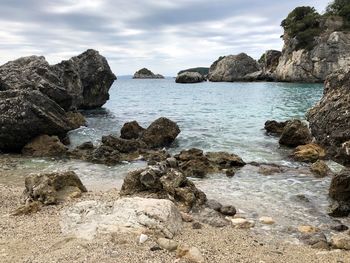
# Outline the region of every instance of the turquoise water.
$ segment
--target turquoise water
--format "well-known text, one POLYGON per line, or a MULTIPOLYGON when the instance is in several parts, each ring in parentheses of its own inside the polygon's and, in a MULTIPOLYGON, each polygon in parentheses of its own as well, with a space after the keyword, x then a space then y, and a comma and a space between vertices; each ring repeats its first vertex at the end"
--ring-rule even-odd
POLYGON ((285 150, 280 148, 276 142, 276 138, 266 136, 263 129, 265 121, 271 119, 284 120, 292 118, 304 118, 306 111, 322 97, 323 85, 313 84, 268 83, 264 82, 250 83, 214 83, 208 82, 197 84, 176 84, 174 79, 156 80, 142 80, 122 79, 115 82, 110 92, 110 98, 103 110, 88 112, 89 127, 70 133, 74 145, 87 140, 98 141, 103 134, 118 133, 123 124, 128 121, 137 120, 142 126, 146 127, 154 120, 159 117, 164 116, 176 121, 182 130, 176 142, 173 151, 178 151, 185 148, 197 147, 207 151, 212 150, 222 150, 237 153, 247 161, 281 161, 284 157, 285 150))

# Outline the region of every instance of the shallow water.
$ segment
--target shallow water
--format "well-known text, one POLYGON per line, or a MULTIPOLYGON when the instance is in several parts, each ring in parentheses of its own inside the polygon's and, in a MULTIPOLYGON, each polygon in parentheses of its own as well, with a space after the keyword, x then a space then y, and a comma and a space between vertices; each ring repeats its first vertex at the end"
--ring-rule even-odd
MULTIPOLYGON (((271 119, 284 120, 292 118, 304 118, 306 111, 321 98, 324 85, 314 84, 267 83, 206 83, 182 85, 176 84, 173 79, 157 80, 141 80, 121 79, 116 82, 110 92, 111 98, 103 109, 85 112, 90 127, 77 129, 69 134, 73 146, 91 140, 97 144, 102 135, 113 133, 118 134, 120 129, 125 122, 135 120, 145 127, 158 117, 165 116, 177 122, 182 130, 171 151, 177 152, 184 148, 197 147, 207 151, 220 150, 237 153, 246 161, 271 162, 297 167, 301 165, 288 159, 289 149, 279 147, 277 138, 265 135, 263 128, 266 120, 271 119)), ((267 176, 259 175, 256 167, 248 165, 241 170, 232 178, 221 175, 212 175, 205 179, 195 181, 198 187, 205 191, 209 198, 216 199, 226 204, 233 204, 248 217, 271 216, 277 221, 274 226, 259 226, 255 231, 277 232, 294 235, 289 228, 308 224, 328 229, 333 220, 325 214, 328 205, 327 192, 331 178, 319 179, 297 172, 286 173, 282 175, 267 176)), ((105 190, 116 187, 120 188, 127 171, 146 165, 142 162, 128 163, 114 167, 110 167, 78 161, 55 161, 48 159, 15 159, 14 166, 5 167, 0 178, 0 183, 10 183, 23 184, 23 178, 28 172, 43 171, 72 170, 78 174, 89 190, 105 190)))

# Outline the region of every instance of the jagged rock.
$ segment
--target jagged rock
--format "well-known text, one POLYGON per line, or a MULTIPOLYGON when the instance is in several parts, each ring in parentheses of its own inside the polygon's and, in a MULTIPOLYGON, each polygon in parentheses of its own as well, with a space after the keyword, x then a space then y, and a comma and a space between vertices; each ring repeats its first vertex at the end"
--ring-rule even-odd
POLYGON ((226 169, 234 167, 242 167, 246 164, 238 155, 232 154, 225 152, 207 152, 205 156, 207 157, 209 161, 220 169, 226 169))
POLYGON ((274 120, 269 120, 265 122, 265 126, 264 128, 268 134, 277 135, 281 135, 285 127, 288 123, 290 121, 278 122, 274 120))
POLYGON ((335 175, 332 179, 331 184, 329 190, 329 195, 335 202, 331 205, 329 214, 333 216, 346 216, 350 214, 350 170, 349 168, 345 168, 339 173, 335 175))
POLYGON ((105 58, 96 51, 90 49, 78 56, 62 62, 56 65, 50 66, 44 57, 33 56, 20 58, 9 62, 0 67, 1 90, 38 90, 60 105, 65 110, 82 108, 82 109, 98 107, 102 106, 109 99, 108 91, 116 77, 111 71, 105 58))
POLYGON ((102 142, 104 146, 107 146, 113 148, 113 150, 116 150, 122 153, 126 153, 135 152, 140 149, 145 149, 148 147, 143 141, 139 140, 133 140, 135 139, 130 140, 122 139, 112 135, 107 135, 109 136, 103 136, 102 138, 102 142))
POLYGON ((39 91, 19 90, 14 90, 12 91, 4 91, 0 92, 0 114, 1 112, 0 125, 1 129, 0 136, 0 150, 5 151, 18 151, 22 149, 24 145, 34 138, 42 134, 55 135, 63 138, 67 132, 73 128, 69 120, 65 111, 57 104, 39 91))
POLYGON ((269 50, 264 53, 263 58, 264 58, 262 62, 263 71, 273 73, 276 69, 279 63, 279 60, 282 54, 282 52, 275 50, 269 50))
POLYGON ((231 55, 224 57, 220 58, 212 64, 210 68, 208 77, 210 81, 217 82, 223 81, 230 82, 244 80, 245 75, 259 71, 259 67, 256 61, 244 53, 236 55, 231 55))
POLYGON ((42 135, 35 138, 23 147, 22 152, 25 155, 27 155, 35 157, 57 157, 64 156, 67 152, 67 147, 61 143, 61 142, 57 136, 54 136, 42 135))
POLYGON ((302 145, 298 146, 294 151, 292 155, 293 158, 298 161, 303 162, 315 162, 320 159, 324 159, 326 156, 326 151, 320 146, 314 143, 309 143, 311 144, 302 145))
POLYGON ((290 120, 283 130, 279 142, 282 145, 290 146, 291 147, 295 147, 300 145, 304 145, 309 143, 312 141, 312 137, 310 132, 306 124, 305 124, 299 120, 290 120))
POLYGON ((123 139, 136 139, 140 138, 145 129, 138 124, 137 121, 131 121, 133 122, 128 122, 124 124, 120 132, 121 134, 120 138, 121 137, 123 139))
POLYGON ((142 68, 134 74, 133 79, 164 79, 164 76, 163 76, 159 74, 155 74, 151 71, 146 68, 142 68))
POLYGON ((75 112, 69 111, 71 112, 67 112, 67 117, 70 122, 73 129, 76 129, 82 126, 86 126, 87 124, 87 122, 84 116, 79 112, 75 112))
POLYGON ((168 200, 161 199, 143 198, 135 197, 133 198, 123 198, 119 199, 113 203, 108 202, 104 203, 96 201, 85 201, 77 203, 62 212, 61 226, 63 234, 72 234, 80 238, 93 239, 97 233, 109 233, 119 231, 137 232, 144 231, 153 231, 158 235, 164 236, 168 238, 173 238, 182 228, 182 221, 181 216, 178 210, 172 202, 168 200))
POLYGON ((86 192, 87 190, 78 177, 75 173, 70 171, 71 172, 30 175, 25 178, 25 190, 22 196, 22 199, 24 203, 35 201, 39 201, 45 205, 55 204, 68 198, 80 196, 82 192, 86 192))
POLYGON ((173 143, 177 136, 180 132, 178 125, 174 122, 166 118, 162 117, 153 122, 143 133, 141 137, 141 140, 147 144, 150 148, 157 148, 170 146, 173 143))
POLYGON ((281 58, 280 58, 278 66, 275 72, 275 75, 278 81, 299 82, 323 82, 330 73, 342 68, 348 68, 350 65, 350 36, 347 32, 333 31, 324 33, 315 40, 316 44, 311 50, 301 49, 297 50, 296 46, 298 43, 295 38, 291 38, 286 34, 284 34, 284 45, 281 58))
POLYGON ((319 143, 327 149, 328 154, 338 161, 346 165, 350 164, 350 124, 349 120, 350 114, 350 69, 341 70, 328 76, 325 82, 324 94, 322 98, 307 114, 307 118, 310 124, 310 128, 318 143, 319 143))
POLYGON ((176 83, 196 83, 203 82, 205 80, 203 76, 200 73, 196 72, 184 72, 180 74, 176 77, 176 83))
POLYGON ((317 177, 326 177, 331 171, 330 169, 324 161, 320 160, 317 161, 311 165, 310 169, 313 174, 317 177))

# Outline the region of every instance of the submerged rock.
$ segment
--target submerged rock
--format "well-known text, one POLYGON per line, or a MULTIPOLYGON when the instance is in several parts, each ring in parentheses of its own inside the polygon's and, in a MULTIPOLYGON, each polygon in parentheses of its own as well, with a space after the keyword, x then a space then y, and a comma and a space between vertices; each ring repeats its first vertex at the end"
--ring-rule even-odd
POLYGON ((331 184, 329 190, 329 195, 335 202, 331 205, 329 214, 333 216, 346 216, 350 214, 350 170, 349 168, 345 168, 339 173, 335 175, 332 179, 331 184))
POLYGON ((244 53, 236 55, 230 55, 225 57, 221 57, 211 65, 208 78, 210 81, 217 82, 226 81, 224 82, 242 81, 246 75, 254 72, 259 71, 259 67, 256 61, 244 53))
POLYGON ((303 162, 315 162, 320 159, 324 159, 326 156, 326 151, 320 146, 314 143, 309 143, 311 144, 302 145, 298 146, 294 151, 292 155, 293 158, 298 161, 303 162))
POLYGON ((160 75, 161 74, 154 74, 153 72, 146 68, 142 68, 134 74, 133 79, 164 79, 164 76, 160 75))
POLYGON ((350 164, 350 124, 349 120, 350 112, 350 69, 335 72, 327 77, 323 97, 307 114, 307 118, 310 124, 310 127, 313 135, 322 146, 326 147, 329 154, 331 156, 336 160, 346 165, 350 164))
POLYGON ((299 120, 292 120, 287 123, 287 124, 283 130, 279 142, 282 146, 283 145, 291 147, 294 147, 311 143, 312 139, 311 133, 310 132, 306 124, 305 124, 299 120))
POLYGON ((55 135, 62 137, 70 130, 73 128, 65 111, 57 104, 39 91, 21 90, 14 90, 12 91, 4 91, 0 92, 0 114, 1 112, 0 125, 1 129, 0 136, 0 150, 5 151, 19 151, 32 139, 42 134, 55 135))
POLYGON ((66 155, 67 151, 68 150, 66 146, 62 144, 58 137, 56 136, 41 135, 35 138, 23 147, 22 152, 25 155, 27 155, 35 157, 60 157, 66 155))
POLYGON ((325 177, 330 174, 331 170, 330 169, 324 161, 320 160, 317 161, 311 165, 310 169, 313 174, 317 177, 325 177))
POLYGON ((23 202, 26 203, 35 201, 39 201, 45 205, 55 204, 68 198, 80 196, 82 192, 87 192, 87 190, 80 180, 78 176, 73 172, 65 172, 63 173, 54 173, 46 174, 30 175, 25 178, 25 190, 22 196, 23 202))
POLYGON ((196 83, 203 82, 205 80, 203 76, 200 73, 196 72, 184 72, 180 74, 176 77, 176 83, 196 83))
POLYGON ((265 122, 265 126, 264 128, 268 134, 276 135, 280 135, 282 134, 285 127, 288 123, 289 121, 280 122, 273 120, 269 120, 265 122))

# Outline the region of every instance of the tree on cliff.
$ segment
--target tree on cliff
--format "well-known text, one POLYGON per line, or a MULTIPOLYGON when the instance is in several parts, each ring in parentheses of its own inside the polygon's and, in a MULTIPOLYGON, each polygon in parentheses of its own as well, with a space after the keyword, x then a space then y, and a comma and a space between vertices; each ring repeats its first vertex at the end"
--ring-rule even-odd
POLYGON ((350 24, 350 1, 348 0, 335 0, 329 4, 326 9, 326 15, 334 15, 343 17, 348 27, 350 24))

